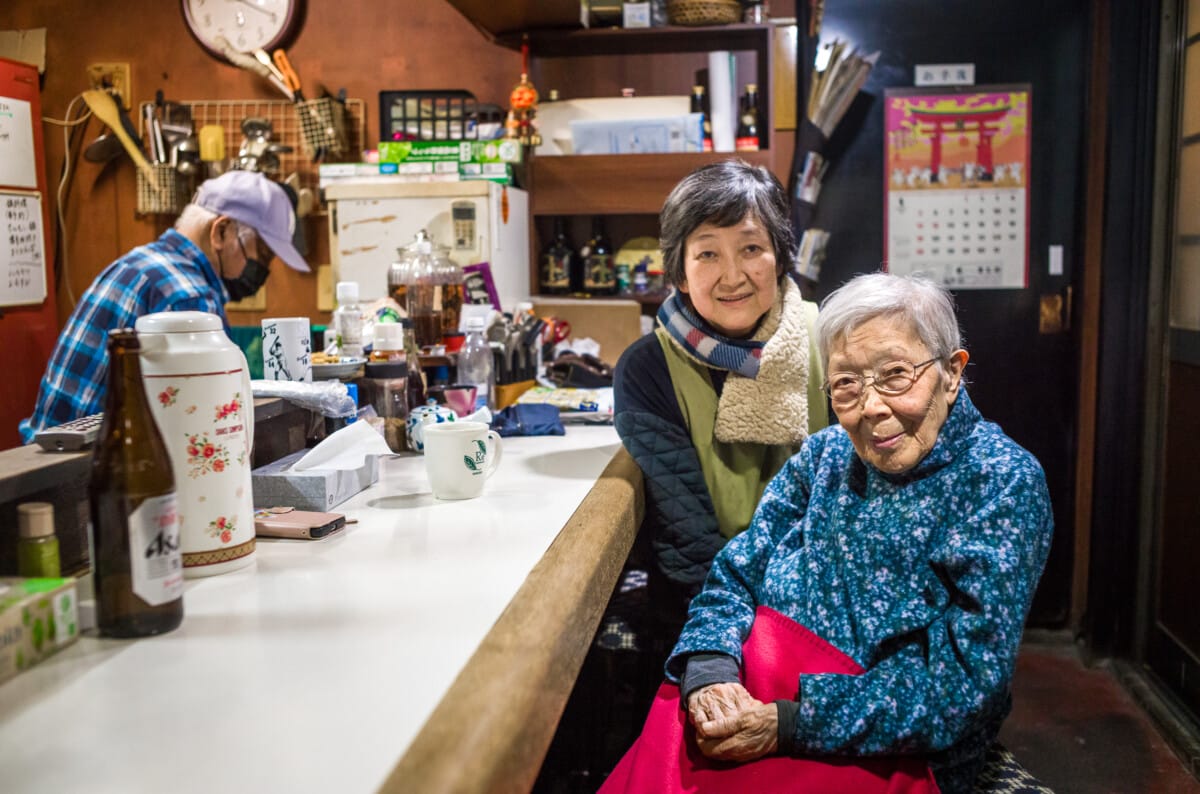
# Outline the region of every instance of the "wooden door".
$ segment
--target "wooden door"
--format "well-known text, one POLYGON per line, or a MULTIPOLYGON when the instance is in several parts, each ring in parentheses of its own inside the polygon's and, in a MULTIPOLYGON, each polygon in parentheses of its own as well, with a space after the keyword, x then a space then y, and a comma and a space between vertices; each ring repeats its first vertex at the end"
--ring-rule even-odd
POLYGON ((1089 17, 1087 0, 1012 0, 997 4, 960 3, 953 0, 843 0, 826 4, 821 43, 838 37, 865 51, 882 53, 869 81, 825 149, 831 161, 812 225, 832 233, 815 295, 818 300, 857 273, 876 271, 885 257, 883 222, 883 93, 886 88, 912 86, 916 64, 974 63, 976 85, 1024 83, 1031 87, 1031 159, 1029 171, 1029 281, 1026 289, 956 290, 958 314, 971 360, 967 370, 968 388, 981 413, 1036 456, 1047 473, 1056 526, 1050 557, 1033 605, 1030 624, 1061 627, 1069 617, 1074 544, 1074 502, 1078 339, 1069 324, 1050 334, 1039 329, 1041 297, 1069 302, 1081 275, 1083 248, 1085 105, 1088 83, 1089 17), (1051 269, 1049 247, 1063 247, 1061 274, 1051 269))

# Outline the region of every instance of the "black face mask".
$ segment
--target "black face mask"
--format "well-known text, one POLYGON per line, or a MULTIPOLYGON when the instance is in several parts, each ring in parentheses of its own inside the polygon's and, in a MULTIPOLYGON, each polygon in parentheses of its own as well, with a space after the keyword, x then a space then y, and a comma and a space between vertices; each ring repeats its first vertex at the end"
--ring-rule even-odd
POLYGON ((245 266, 238 278, 221 278, 232 301, 238 301, 253 295, 264 285, 270 273, 269 268, 256 259, 247 257, 245 266))

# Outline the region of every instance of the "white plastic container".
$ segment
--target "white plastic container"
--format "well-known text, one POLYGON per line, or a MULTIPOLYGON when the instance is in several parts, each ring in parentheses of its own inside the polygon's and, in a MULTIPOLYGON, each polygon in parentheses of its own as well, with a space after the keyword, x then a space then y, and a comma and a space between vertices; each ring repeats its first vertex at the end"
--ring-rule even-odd
POLYGON ((172 463, 181 523, 180 535, 185 578, 213 575, 244 567, 254 561, 255 535, 251 485, 251 452, 253 437, 253 399, 247 365, 242 351, 225 335, 221 320, 216 315, 194 311, 153 313, 139 318, 135 325, 142 347, 140 356, 149 400, 172 463))

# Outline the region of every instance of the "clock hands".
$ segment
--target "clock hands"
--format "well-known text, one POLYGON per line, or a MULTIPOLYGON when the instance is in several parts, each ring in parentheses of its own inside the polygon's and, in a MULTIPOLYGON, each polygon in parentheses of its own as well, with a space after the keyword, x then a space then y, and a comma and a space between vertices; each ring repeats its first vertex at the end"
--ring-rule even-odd
POLYGON ((272 11, 261 7, 248 0, 230 0, 233 2, 237 2, 242 4, 269 17, 272 22, 276 22, 276 14, 272 11))

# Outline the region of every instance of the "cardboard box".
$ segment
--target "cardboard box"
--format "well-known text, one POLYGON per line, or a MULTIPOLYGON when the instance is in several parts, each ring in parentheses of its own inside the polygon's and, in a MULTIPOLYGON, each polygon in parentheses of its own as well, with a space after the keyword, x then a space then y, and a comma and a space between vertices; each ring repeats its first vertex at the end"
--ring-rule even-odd
POLYGON ((76 640, 80 631, 75 580, 68 578, 42 578, 36 579, 0 578, 0 683, 11 678, 76 640))
POLYGON ((300 472, 290 471, 291 467, 310 450, 304 449, 252 470, 252 484, 253 502, 255 509, 288 506, 302 510, 327 511, 365 489, 377 481, 379 476, 379 458, 373 455, 365 456, 362 466, 353 470, 308 470, 300 472))
POLYGON ((592 338, 600 345, 599 358, 609 365, 615 365, 622 352, 641 336, 641 305, 635 301, 624 299, 606 299, 602 300, 547 296, 533 296, 533 313, 539 317, 556 317, 566 321, 571 325, 571 339, 592 338))
POLYGON ((669 117, 602 120, 571 120, 569 124, 574 155, 702 152, 703 146, 702 113, 689 113, 684 115, 669 117))

